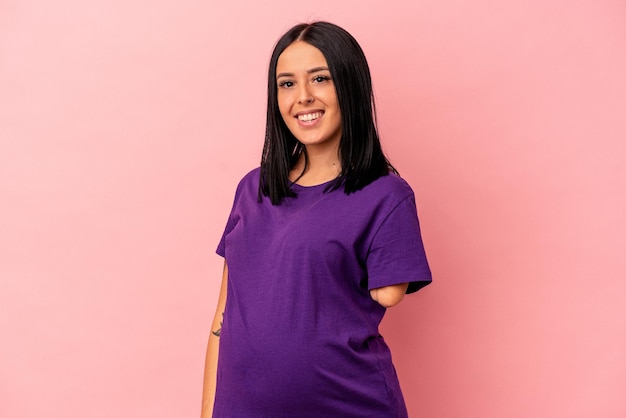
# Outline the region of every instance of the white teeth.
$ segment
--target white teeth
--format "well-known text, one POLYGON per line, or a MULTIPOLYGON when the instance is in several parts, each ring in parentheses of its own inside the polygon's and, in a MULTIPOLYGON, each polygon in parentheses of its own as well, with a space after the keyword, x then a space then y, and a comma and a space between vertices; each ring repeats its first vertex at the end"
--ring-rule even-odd
POLYGON ((314 113, 304 114, 298 115, 298 119, 301 121, 303 121, 307 122, 318 118, 321 117, 322 113, 323 112, 316 112, 314 113))

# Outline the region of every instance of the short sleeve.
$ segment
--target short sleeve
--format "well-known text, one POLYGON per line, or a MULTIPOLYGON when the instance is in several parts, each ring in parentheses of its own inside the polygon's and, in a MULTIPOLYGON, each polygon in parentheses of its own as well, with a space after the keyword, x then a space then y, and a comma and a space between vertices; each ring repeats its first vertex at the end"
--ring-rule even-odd
POLYGON ((232 206, 227 221, 225 228, 218 245, 216 251, 216 253, 222 257, 226 258, 226 238, 229 233, 236 227, 237 221, 238 216, 236 214, 239 202, 241 197, 242 191, 250 180, 251 175, 255 172, 253 170, 241 180, 237 186, 232 206))
POLYGON ((422 240, 414 196, 411 195, 400 202, 385 218, 373 237, 366 261, 369 290, 380 287, 409 282, 407 293, 415 292, 432 281, 431 272, 427 260, 422 240))
POLYGON ((233 229, 235 225, 235 220, 234 222, 232 211, 228 218, 225 229, 220 240, 217 248, 216 253, 222 257, 226 257, 226 237, 233 229))

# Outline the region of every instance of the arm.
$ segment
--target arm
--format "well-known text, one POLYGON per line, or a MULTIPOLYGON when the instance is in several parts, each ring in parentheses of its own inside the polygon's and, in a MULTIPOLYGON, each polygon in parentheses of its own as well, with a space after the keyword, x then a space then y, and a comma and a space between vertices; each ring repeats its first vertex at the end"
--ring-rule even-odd
POLYGON ((372 299, 376 301, 385 308, 389 308, 398 304, 403 298, 406 293, 408 287, 408 283, 401 283, 401 284, 386 286, 370 290, 370 295, 372 299))
POLYGON ((222 319, 226 301, 228 273, 228 268, 225 261, 221 286, 216 310, 212 325, 208 343, 205 366, 203 390, 202 403, 201 418, 209 418, 212 416, 215 396, 218 355, 222 319))

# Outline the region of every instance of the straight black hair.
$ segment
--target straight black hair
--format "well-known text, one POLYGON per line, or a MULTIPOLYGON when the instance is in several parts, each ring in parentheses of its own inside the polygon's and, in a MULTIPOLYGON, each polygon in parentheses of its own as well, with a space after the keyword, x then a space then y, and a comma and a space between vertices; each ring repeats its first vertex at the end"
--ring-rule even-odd
POLYGON ((299 24, 293 27, 278 40, 271 57, 268 75, 268 94, 266 131, 261 163, 259 197, 268 196, 274 205, 280 204, 284 198, 297 196, 290 187, 289 174, 302 152, 307 159, 306 148, 293 135, 287 127, 279 111, 277 96, 276 70, 278 58, 288 46, 297 41, 303 41, 319 49, 325 57, 335 87, 342 120, 342 134, 339 146, 342 169, 341 175, 327 186, 326 192, 335 190, 342 186, 346 194, 356 192, 380 177, 396 171, 382 152, 376 124, 375 107, 370 71, 365 55, 357 42, 347 31, 336 25, 326 22, 319 22, 299 24))

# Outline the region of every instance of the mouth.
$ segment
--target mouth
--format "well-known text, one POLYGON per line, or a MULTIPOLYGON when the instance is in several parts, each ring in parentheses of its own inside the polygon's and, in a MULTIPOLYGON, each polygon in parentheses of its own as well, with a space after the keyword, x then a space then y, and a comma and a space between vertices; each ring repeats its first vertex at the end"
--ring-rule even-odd
POLYGON ((302 122, 311 122, 315 121, 320 118, 323 114, 325 112, 321 111, 314 111, 316 112, 305 113, 296 115, 297 119, 302 122))

